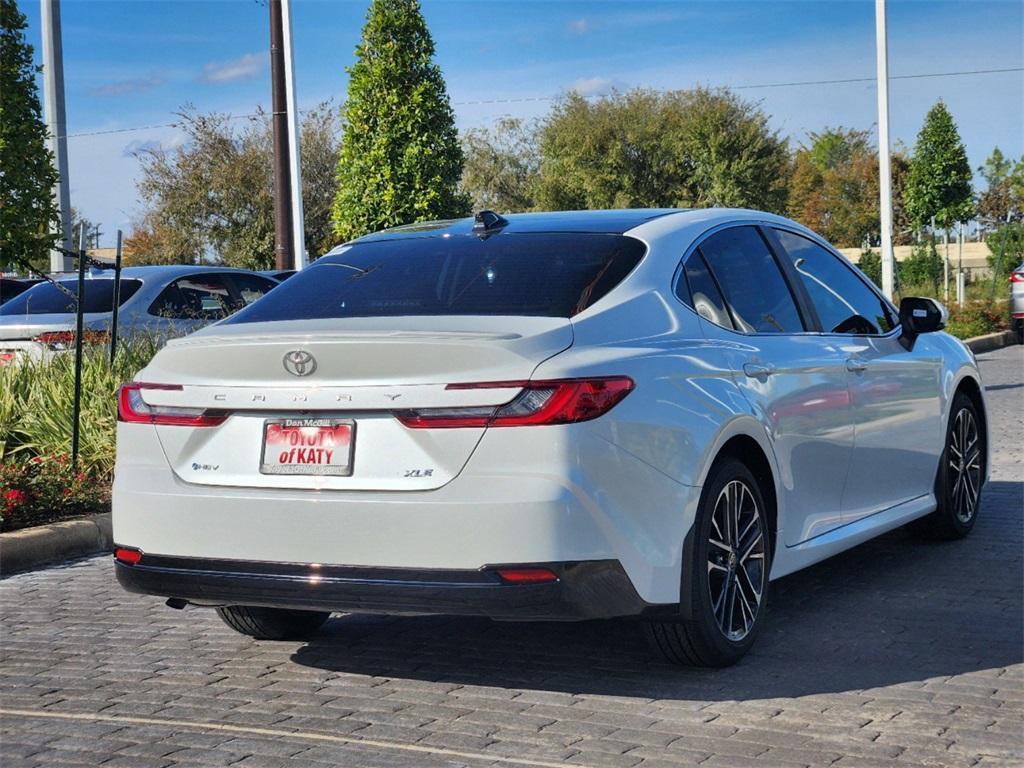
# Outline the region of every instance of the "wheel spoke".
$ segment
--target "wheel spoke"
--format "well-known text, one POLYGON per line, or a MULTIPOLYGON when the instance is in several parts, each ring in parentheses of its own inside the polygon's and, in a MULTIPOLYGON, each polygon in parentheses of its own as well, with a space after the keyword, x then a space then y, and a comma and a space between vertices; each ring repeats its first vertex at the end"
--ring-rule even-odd
POLYGON ((707 562, 709 572, 714 571, 719 572, 723 572, 727 573, 728 569, 725 567, 710 560, 707 562))
POLYGON ((752 595, 756 603, 759 607, 761 598, 761 590, 756 587, 745 566, 741 566, 736 573, 741 573, 746 581, 752 595))
POLYGON ((715 539, 709 538, 709 543, 714 546, 719 548, 728 553, 732 551, 732 547, 725 543, 721 541, 715 539))
POLYGON ((763 535, 759 530, 756 536, 744 553, 740 556, 739 561, 741 563, 745 563, 750 556, 757 545, 763 541, 763 535))

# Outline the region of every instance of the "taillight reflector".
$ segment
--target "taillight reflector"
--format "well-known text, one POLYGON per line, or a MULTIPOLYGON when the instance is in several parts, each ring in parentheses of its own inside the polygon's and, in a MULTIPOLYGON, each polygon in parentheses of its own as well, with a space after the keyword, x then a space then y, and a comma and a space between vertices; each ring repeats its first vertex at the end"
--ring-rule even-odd
POLYGON ((447 389, 507 389, 520 386, 521 392, 509 402, 499 406, 438 408, 413 410, 400 412, 396 415, 404 425, 411 428, 510 427, 576 423, 596 418, 607 412, 625 397, 635 387, 632 379, 623 376, 594 378, 519 382, 497 382, 448 385, 447 389))
MULTIPOLYGON (((71 330, 45 332, 38 335, 32 340, 38 343, 44 344, 56 350, 67 349, 75 345, 76 332, 71 330)), ((83 344, 100 344, 108 342, 110 337, 107 331, 85 330, 82 335, 83 344)))
POLYGON ((553 582, 558 580, 557 576, 554 572, 547 568, 539 567, 531 567, 529 568, 501 568, 496 571, 500 578, 507 583, 524 584, 547 583, 553 582))
POLYGON ((220 411, 213 411, 202 408, 195 408, 164 406, 151 406, 142 399, 141 390, 146 389, 174 390, 178 391, 182 390, 182 386, 139 382, 132 382, 122 386, 119 392, 118 403, 118 419, 123 422, 196 427, 216 426, 226 421, 227 413, 220 411))
POLYGON ((137 549, 121 547, 116 547, 114 553, 115 559, 120 562, 130 565, 135 565, 142 559, 142 552, 137 549))

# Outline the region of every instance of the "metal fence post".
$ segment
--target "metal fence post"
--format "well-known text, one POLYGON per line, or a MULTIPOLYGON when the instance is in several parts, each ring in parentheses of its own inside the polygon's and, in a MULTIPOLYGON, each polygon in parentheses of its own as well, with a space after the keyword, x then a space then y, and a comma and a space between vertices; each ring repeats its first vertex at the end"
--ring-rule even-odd
POLYGON ((82 363, 85 286, 85 268, 86 264, 85 239, 85 227, 83 223, 80 227, 79 237, 78 270, 76 313, 73 407, 72 426, 72 451, 71 464, 73 472, 77 472, 79 446, 82 363))
POLYGON ((120 290, 121 286, 120 281, 122 261, 122 231, 117 229, 116 244, 113 298, 110 346, 110 362, 112 366, 115 360, 118 335, 118 315, 120 299, 120 290))

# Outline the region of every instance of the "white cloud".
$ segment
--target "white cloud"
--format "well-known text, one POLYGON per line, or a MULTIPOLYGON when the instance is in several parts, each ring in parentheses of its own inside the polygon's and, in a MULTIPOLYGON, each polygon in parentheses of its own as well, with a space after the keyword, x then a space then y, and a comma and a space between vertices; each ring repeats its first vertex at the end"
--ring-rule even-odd
POLYGON ((575 34, 580 35, 586 34, 590 28, 590 24, 587 18, 579 18, 568 23, 569 31, 575 34))
POLYGON ((238 58, 224 62, 211 62, 204 65, 200 80, 210 83, 222 83, 254 78, 262 73, 267 65, 269 57, 266 53, 249 53, 238 58))
POLYGON ((624 84, 620 81, 601 77, 579 78, 566 89, 569 91, 575 92, 584 97, 595 97, 605 95, 609 93, 614 89, 619 88, 624 84))
POLYGON ((98 97, 109 97, 143 92, 158 87, 164 83, 164 79, 156 74, 149 77, 116 81, 89 89, 90 95, 98 97))

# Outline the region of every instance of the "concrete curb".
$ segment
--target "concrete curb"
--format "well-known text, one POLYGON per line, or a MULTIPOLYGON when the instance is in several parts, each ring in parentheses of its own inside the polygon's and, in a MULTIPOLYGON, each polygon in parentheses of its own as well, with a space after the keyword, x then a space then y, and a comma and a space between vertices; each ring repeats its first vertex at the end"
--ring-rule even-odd
POLYGON ((1016 334, 1010 330, 993 333, 967 339, 963 342, 976 354, 1001 348, 1016 343, 1016 334))
POLYGON ((0 534, 0 577, 68 559, 113 550, 111 516, 109 512, 82 519, 71 520, 0 534))

